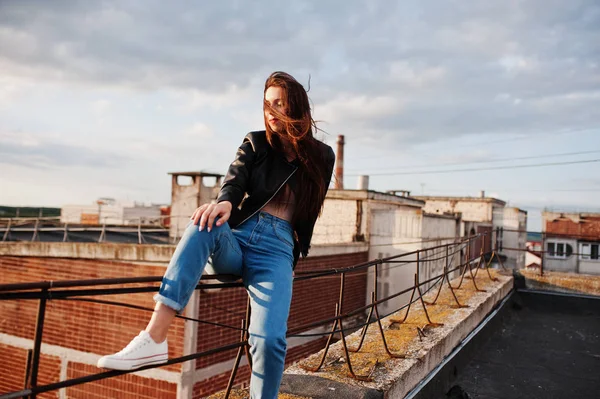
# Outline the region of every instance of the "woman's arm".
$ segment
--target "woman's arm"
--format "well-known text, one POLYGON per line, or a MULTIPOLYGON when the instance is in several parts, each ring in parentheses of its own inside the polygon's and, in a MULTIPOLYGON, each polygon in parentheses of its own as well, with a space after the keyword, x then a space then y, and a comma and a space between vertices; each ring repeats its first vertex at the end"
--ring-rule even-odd
POLYGON ((216 204, 204 204, 196 209, 191 218, 201 231, 206 227, 209 232, 211 231, 214 221, 218 217, 217 225, 219 226, 228 221, 231 215, 231 211, 239 206, 246 192, 255 155, 253 146, 247 135, 236 153, 236 157, 229 167, 228 171, 220 190, 216 204))
POLYGON ((237 151, 235 159, 231 164, 225 177, 217 199, 217 203, 225 201, 231 202, 232 208, 237 208, 240 204, 247 190, 251 172, 255 156, 255 152, 251 142, 247 135, 237 151))

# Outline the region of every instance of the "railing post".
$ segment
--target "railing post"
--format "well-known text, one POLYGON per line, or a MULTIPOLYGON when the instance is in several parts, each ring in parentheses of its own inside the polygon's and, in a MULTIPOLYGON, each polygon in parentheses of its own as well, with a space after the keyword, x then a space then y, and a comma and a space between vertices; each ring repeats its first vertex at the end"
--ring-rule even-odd
MULTIPOLYGON (((39 364, 43 330, 45 315, 46 305, 48 290, 43 288, 41 292, 42 293, 39 304, 36 325, 36 330, 34 340, 34 346, 32 356, 29 387, 34 389, 37 385, 37 381, 39 364)), ((35 399, 37 394, 32 394, 30 399, 35 399)))
POLYGON ((98 240, 99 244, 100 243, 104 242, 105 238, 106 225, 105 222, 102 226, 102 228, 100 236, 98 240))
POLYGON ((27 352, 26 364, 25 368, 24 383, 24 389, 26 390, 28 387, 31 369, 32 353, 32 349, 28 349, 27 352))
POLYGON ((471 238, 469 238, 467 242, 466 259, 466 267, 470 267, 471 259, 471 249, 470 251, 471 245, 471 238))
POLYGON ((418 250, 416 254, 416 277, 418 283, 420 280, 420 251, 422 250, 418 250))
POLYGON ((37 218, 35 224, 34 231, 33 235, 31 239, 32 243, 34 240, 35 242, 38 237, 39 219, 40 218, 37 218))
MULTIPOLYGON (((448 270, 449 266, 449 245, 451 244, 447 244, 445 249, 446 254, 445 259, 445 270, 448 270)), ((442 284, 443 286, 443 283, 442 284)))
POLYGON ((2 241, 5 242, 7 239, 10 233, 10 230, 12 222, 12 218, 9 218, 9 219, 5 233, 4 233, 2 241))
POLYGON ((544 261, 546 253, 545 244, 545 234, 542 230, 541 237, 541 252, 540 250, 541 256, 540 273, 543 277, 544 271, 544 261))
POLYGON ((63 242, 68 242, 68 224, 69 223, 65 222, 64 229, 63 242))

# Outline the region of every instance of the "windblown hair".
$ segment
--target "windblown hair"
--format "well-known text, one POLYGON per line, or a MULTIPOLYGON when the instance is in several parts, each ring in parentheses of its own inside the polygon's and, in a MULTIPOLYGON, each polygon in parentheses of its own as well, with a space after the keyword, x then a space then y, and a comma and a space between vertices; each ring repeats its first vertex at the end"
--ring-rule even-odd
POLYGON ((284 127, 281 132, 276 132, 271 129, 265 116, 266 137, 269 143, 276 151, 283 152, 283 143, 291 147, 300 164, 297 173, 297 183, 294 191, 295 199, 295 209, 293 215, 293 223, 299 218, 311 215, 318 216, 321 212, 327 189, 326 182, 327 165, 317 140, 313 134, 317 129, 315 122, 312 117, 308 95, 303 86, 292 76, 284 72, 274 72, 267 79, 265 83, 265 94, 269 87, 275 86, 283 89, 282 99, 286 115, 279 112, 264 101, 263 106, 265 111, 267 110, 282 123, 284 127))

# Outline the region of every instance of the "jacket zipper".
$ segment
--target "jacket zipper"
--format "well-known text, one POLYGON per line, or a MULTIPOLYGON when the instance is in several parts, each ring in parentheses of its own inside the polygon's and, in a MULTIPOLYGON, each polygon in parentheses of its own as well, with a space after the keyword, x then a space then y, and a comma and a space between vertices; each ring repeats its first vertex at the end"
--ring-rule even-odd
POLYGON ((281 189, 293 175, 297 170, 298 169, 295 165, 293 170, 292 172, 280 186, 272 196, 258 209, 245 219, 241 222, 238 224, 240 225, 251 218, 265 207, 277 194, 281 189))

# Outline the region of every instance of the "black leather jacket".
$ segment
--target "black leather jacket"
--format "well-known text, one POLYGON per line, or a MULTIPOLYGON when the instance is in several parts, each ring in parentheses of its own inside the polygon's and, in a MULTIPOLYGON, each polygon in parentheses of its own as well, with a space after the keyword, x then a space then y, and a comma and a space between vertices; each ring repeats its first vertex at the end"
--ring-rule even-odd
MULTIPOLYGON (((265 131, 255 131, 247 134, 237 151, 235 159, 231 164, 225 177, 216 202, 229 201, 232 205, 232 212, 228 223, 232 229, 250 218, 266 205, 286 183, 295 184, 293 177, 298 168, 296 161, 288 162, 283 155, 272 148, 267 140, 265 131)), ((319 215, 305 215, 295 222, 293 227, 298 238, 294 237, 294 262, 292 266, 296 267, 300 254, 305 258, 308 254, 315 223, 319 215)), ((326 173, 326 188, 330 182, 335 160, 335 156, 331 147, 319 141, 323 152, 323 156, 328 166, 326 173)))

